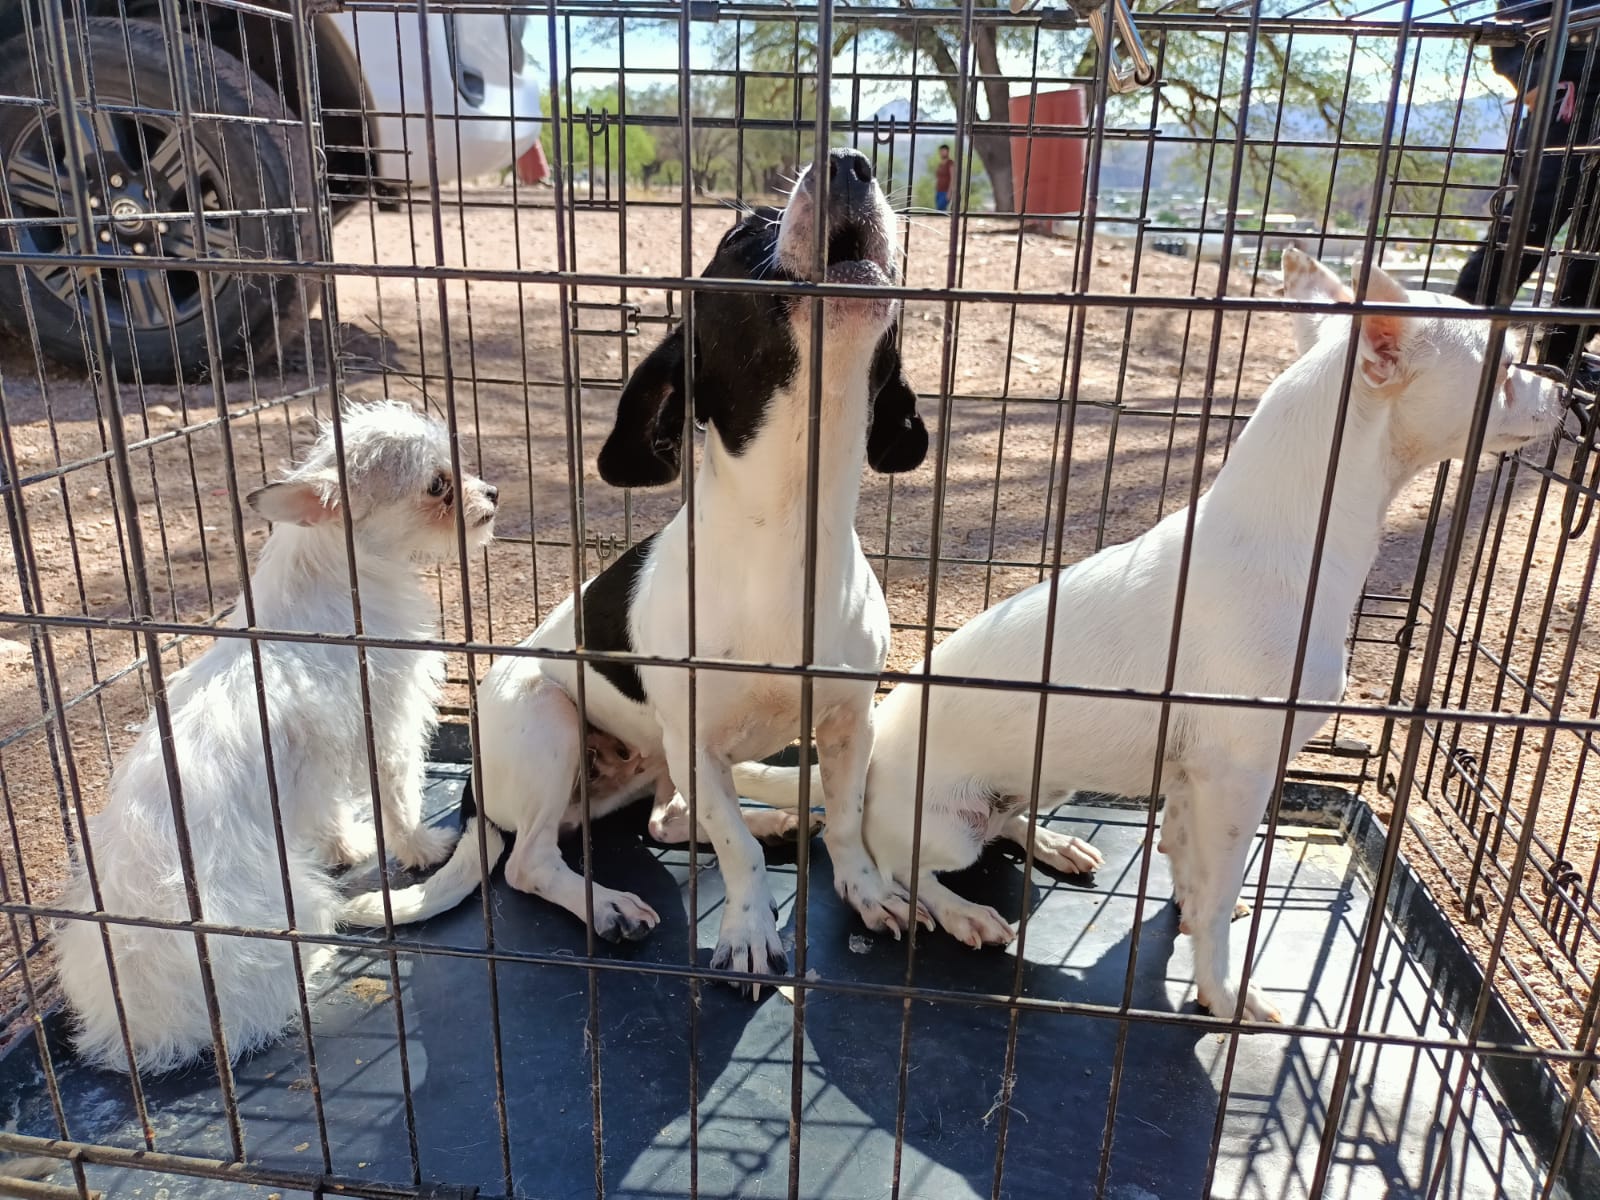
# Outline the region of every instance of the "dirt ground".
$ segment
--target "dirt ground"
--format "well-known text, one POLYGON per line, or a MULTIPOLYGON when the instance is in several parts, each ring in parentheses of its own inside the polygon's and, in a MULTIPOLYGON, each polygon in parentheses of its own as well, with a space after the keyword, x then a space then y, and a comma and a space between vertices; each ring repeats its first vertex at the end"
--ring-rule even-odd
MULTIPOLYGON (((908 303, 904 315, 905 366, 933 432, 948 434, 937 578, 929 578, 938 463, 897 479, 867 478, 858 524, 867 554, 881 567, 897 632, 890 667, 906 668, 922 656, 927 624, 946 631, 1036 579, 1053 556, 1054 509, 1066 484, 1065 562, 1140 532, 1210 479, 1265 386, 1293 358, 1287 320, 1133 308, 1092 309, 1080 330, 1069 309, 1021 297, 1017 304, 908 303), (947 335, 952 342, 948 429, 940 430, 941 369, 947 335), (1208 396, 1212 402, 1203 457, 1197 443, 1208 396)), ((500 539, 461 576, 452 568, 439 579, 445 627, 454 638, 466 630, 465 590, 476 640, 518 641, 572 587, 565 352, 580 388, 587 574, 626 541, 661 525, 677 503, 676 489, 624 499, 599 481, 592 464, 625 372, 659 337, 668 296, 661 288, 576 287, 575 334, 564 344, 558 288, 478 281, 448 284, 344 275, 337 284, 338 329, 349 394, 454 403, 482 474, 501 488, 500 539), (643 320, 625 337, 622 300, 643 320)), ((1504 662, 1504 670, 1450 634, 1431 700, 1462 710, 1520 712, 1532 703, 1510 672, 1550 699, 1570 651, 1567 714, 1594 715, 1600 644, 1580 619, 1592 576, 1595 535, 1561 536, 1562 482, 1544 495, 1532 464, 1497 473, 1484 462, 1448 618, 1504 662)), ((23 624, 0 628, 0 793, 11 836, 0 841, 7 898, 48 902, 62 879, 65 822, 100 805, 110 767, 148 708, 138 642, 127 634, 53 628, 35 649, 23 624), (48 738, 44 719, 57 693, 67 705, 65 745, 48 738)), ((131 611, 126 544, 91 387, 10 343, 0 348, 5 416, 24 486, 24 565, 45 613, 115 618, 131 611)), ((208 621, 232 603, 241 567, 212 386, 126 389, 123 407, 156 617, 208 621)), ((671 276, 683 267, 677 204, 576 213, 559 238, 549 198, 514 208, 509 192, 485 187, 443 212, 444 242, 434 246, 428 211, 358 211, 337 228, 337 258, 343 263, 452 263, 480 269, 533 268, 671 276)), ((957 277, 965 286, 1047 294, 1068 290, 1085 254, 1091 294, 1216 296, 1217 268, 1153 253, 1136 262, 1131 246, 1016 231, 1015 227, 976 219, 962 230, 957 277)), ((1487 860, 1509 864, 1531 793, 1541 798, 1534 824, 1579 876, 1578 895, 1594 886, 1599 801, 1577 733, 1554 735, 1538 792, 1531 791, 1545 734, 1496 734, 1486 753, 1484 724, 1465 721, 1458 734, 1515 815, 1487 860)), ((1588 930, 1559 940, 1539 923, 1546 899, 1530 873, 1500 976, 1507 998, 1543 1045, 1572 1044, 1600 956, 1588 930)), ((321 396, 272 402, 309 386, 305 374, 265 366, 222 384, 241 495, 309 444, 321 396)), ((1405 850, 1452 914, 1486 818, 1461 816, 1443 797, 1440 757, 1424 742, 1405 850)), ((1436 478, 1426 474, 1396 502, 1370 591, 1403 598, 1416 589, 1436 478)), ((1397 601, 1361 621, 1347 700, 1359 706, 1388 700, 1394 680, 1397 601)), ((922 218, 909 229, 909 282, 936 287, 948 278, 950 225, 922 218)), ((731 215, 713 208, 695 213, 692 263, 702 267, 731 215)), ((27 612, 10 539, 4 542, 0 607, 27 612)), ((0 935, 0 971, 36 933, 22 920, 0 935)), ((1338 735, 1379 744, 1381 720, 1341 717, 1338 735)), ((1500 911, 1490 894, 1484 923, 1463 928, 1482 955, 1500 911)), ((1447 520, 1420 575, 1431 599, 1447 520)), ((165 649, 167 671, 194 657, 202 639, 165 649)), ((253 556, 266 529, 247 509, 245 550, 253 556)), ((1392 803, 1370 768, 1367 798, 1386 815, 1392 803)), ((17 974, 0 981, 0 1015, 19 999, 17 974)), ((452 661, 452 703, 462 703, 467 663, 452 661)), ((1416 651, 1398 702, 1417 702, 1416 651)), ((1249 271, 1233 270, 1226 291, 1251 295, 1249 271)), ((1412 726, 1399 722, 1390 772, 1412 726)), ((1303 756, 1296 768, 1351 765, 1303 756)), ((1565 475, 1573 454, 1567 445, 1552 458, 1565 475)), ((1430 628, 1425 614, 1412 644, 1420 650, 1430 628)))

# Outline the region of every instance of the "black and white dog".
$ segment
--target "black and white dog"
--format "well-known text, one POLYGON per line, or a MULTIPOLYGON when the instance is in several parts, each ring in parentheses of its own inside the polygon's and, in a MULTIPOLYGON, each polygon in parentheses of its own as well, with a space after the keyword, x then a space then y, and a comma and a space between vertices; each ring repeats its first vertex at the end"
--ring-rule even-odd
MULTIPOLYGON (((794 665, 802 663, 809 398, 815 381, 821 394, 814 664, 878 672, 886 660, 890 622, 880 586, 863 555, 853 526, 864 460, 882 473, 919 466, 928 441, 893 341, 897 301, 875 294, 823 301, 822 380, 813 381, 810 361, 812 302, 798 296, 710 291, 696 300, 693 416, 708 429, 692 513, 684 507, 663 531, 633 546, 581 590, 584 646, 675 660, 689 654, 688 552, 694 521, 696 657, 794 665)), ((592 817, 655 792, 658 818, 696 770, 699 823, 715 847, 728 898, 713 965, 758 974, 785 968, 760 845, 741 818, 732 765, 773 754, 803 732, 815 734, 826 801, 826 838, 839 891, 873 928, 901 930, 910 919, 902 889, 877 870, 862 842, 863 792, 873 741, 872 681, 818 680, 814 685, 814 731, 799 730, 800 688, 797 677, 708 670, 698 672, 691 741, 689 674, 682 666, 589 665, 584 680, 588 721, 637 752, 645 769, 589 798, 592 817)), ((585 762, 586 729, 575 703, 576 663, 507 657, 484 678, 479 703, 489 847, 498 855, 501 828, 518 834, 505 871, 510 884, 586 917, 584 882, 561 858, 556 834, 581 820, 574 787, 585 762)), ((615 425, 598 458, 601 477, 616 487, 660 486, 677 479, 683 460, 686 342, 680 327, 639 365, 621 395, 615 425)), ((861 153, 841 148, 830 153, 827 213, 827 282, 883 286, 898 280, 897 222, 861 153)), ((809 169, 782 210, 756 209, 723 236, 706 277, 797 281, 811 278, 818 204, 809 169)), ((453 906, 468 894, 482 873, 471 829, 450 863, 433 878, 392 898, 396 920, 419 920, 453 906)), ((637 895, 594 885, 595 931, 612 940, 643 938, 660 918, 637 895)), ((524 644, 555 649, 575 646, 575 601, 569 597, 524 644)))

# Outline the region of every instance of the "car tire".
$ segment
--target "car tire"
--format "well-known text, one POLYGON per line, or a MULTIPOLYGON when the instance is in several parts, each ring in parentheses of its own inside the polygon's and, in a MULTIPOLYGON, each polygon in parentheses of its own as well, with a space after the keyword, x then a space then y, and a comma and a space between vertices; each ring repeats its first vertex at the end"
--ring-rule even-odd
POLYGON ((186 165, 165 36, 157 23, 135 20, 93 19, 66 27, 72 68, 81 88, 81 56, 86 49, 98 110, 92 114, 80 99, 77 116, 93 145, 83 166, 93 210, 93 227, 86 238, 79 227, 63 158, 64 132, 51 78, 36 80, 29 61, 48 62, 41 48, 33 57, 20 39, 0 48, 0 95, 47 97, 45 105, 0 104, 0 180, 6 217, 35 219, 0 234, 4 248, 41 257, 40 265, 0 269, 0 321, 29 336, 24 291, 37 340, 49 357, 87 369, 93 273, 47 262, 49 253, 114 255, 118 267, 103 272, 112 365, 120 379, 156 382, 201 378, 239 365, 246 346, 264 347, 282 325, 298 292, 293 276, 213 273, 133 266, 140 257, 294 260, 309 256, 310 191, 303 135, 277 91, 234 57, 183 35, 180 57, 189 76, 192 107, 196 162, 186 165), (204 313, 207 282, 215 310, 221 363, 214 364, 208 348, 204 313), (200 190, 200 209, 223 214, 195 221, 191 183, 200 190))

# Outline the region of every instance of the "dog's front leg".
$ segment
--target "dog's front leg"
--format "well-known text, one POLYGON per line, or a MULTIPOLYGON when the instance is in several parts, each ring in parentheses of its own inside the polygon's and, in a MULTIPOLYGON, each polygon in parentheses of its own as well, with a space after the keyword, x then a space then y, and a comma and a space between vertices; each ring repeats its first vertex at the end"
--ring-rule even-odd
POLYGON ((1191 857, 1187 851, 1189 835, 1187 825, 1190 804, 1189 787, 1184 783, 1175 781, 1168 786, 1168 793, 1163 804, 1157 847, 1158 852, 1168 857, 1173 889, 1173 899, 1180 917, 1180 933, 1189 934, 1190 927, 1186 918, 1188 910, 1193 904, 1190 898, 1191 886, 1189 875, 1191 857))
POLYGON ((910 926, 911 918, 907 893, 880 870, 866 849, 862 831, 867 773, 873 745, 872 706, 869 694, 865 704, 843 704, 826 714, 816 727, 817 752, 822 779, 825 814, 824 838, 832 861, 836 890, 859 914, 868 928, 893 933, 897 938, 910 926))
POLYGON ((321 822, 318 831, 318 841, 324 862, 336 866, 354 866, 372 858, 376 852, 376 834, 372 824, 358 819, 356 808, 363 804, 370 813, 370 798, 364 795, 360 801, 339 802, 330 808, 321 822))
MULTIPOLYGON (((726 891, 725 909, 711 966, 759 975, 786 972, 788 962, 776 925, 776 908, 767 879, 765 861, 758 842, 742 819, 730 763, 702 749, 690 749, 685 738, 674 734, 664 739, 671 775, 681 791, 687 787, 691 754, 696 769, 698 822, 714 846, 726 891)), ((760 985, 749 984, 751 998, 759 998, 760 985)))
POLYGON ((455 839, 451 831, 422 824, 422 794, 425 775, 424 751, 420 740, 412 739, 379 747, 379 772, 380 804, 387 852, 408 868, 423 868, 440 862, 451 852, 455 839))

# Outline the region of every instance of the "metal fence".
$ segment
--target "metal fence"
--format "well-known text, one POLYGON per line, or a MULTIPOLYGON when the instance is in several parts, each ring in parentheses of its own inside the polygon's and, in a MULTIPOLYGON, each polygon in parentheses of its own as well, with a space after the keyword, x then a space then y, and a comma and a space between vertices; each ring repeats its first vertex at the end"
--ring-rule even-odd
MULTIPOLYGON (((1089 838, 1109 859, 1090 886, 993 852, 953 882, 1020 925, 1013 949, 973 955, 941 933, 871 937, 824 883, 820 838, 768 856, 789 960, 777 994, 752 1007, 709 965, 723 894, 708 850, 656 846, 628 815, 583 824, 568 853, 593 883, 651 891, 664 921, 641 945, 616 948, 502 880, 446 918, 377 932, 242 928, 208 920, 184 858, 195 946, 246 936, 291 944, 299 1010, 276 1048, 159 1077, 96 1071, 74 1058, 53 977, 51 922, 162 925, 147 913, 69 914, 57 904, 68 861, 147 714, 171 743, 171 679, 215 637, 446 651, 450 662, 427 794, 439 820, 482 778, 476 682, 586 579, 666 522, 685 492, 608 489, 593 463, 632 368, 714 288, 697 275, 743 205, 772 203, 831 146, 856 146, 901 217, 900 353, 934 437, 921 470, 864 479, 856 525, 894 619, 883 693, 978 612, 1189 505, 1211 484, 1268 384, 1296 358, 1277 268, 1290 244, 1341 270, 1377 262, 1414 292, 1447 292, 1484 238, 1527 249, 1525 286, 1506 270, 1479 289, 1492 342, 1531 319, 1576 322, 1595 309, 1593 16, 1455 3, 1044 6, 602 2, 513 5, 397 0, 30 0, 0 9, 0 451, 7 523, 0 731, 0 1082, 0 1195, 559 1195, 1580 1196, 1600 1187, 1594 739, 1600 714, 1600 651, 1584 618, 1595 573, 1592 356, 1557 361, 1578 415, 1533 449, 1437 466, 1401 491, 1351 625, 1348 686, 1339 704, 1238 701, 1331 717, 1305 751, 1280 762, 1267 822, 1256 835, 1233 942, 1286 1017, 1279 1029, 1199 1010, 1157 843, 1157 801, 1031 796, 1049 826, 1089 838), (412 642, 262 628, 239 597, 266 532, 244 497, 308 450, 335 397, 407 400, 447 422, 458 464, 501 488, 496 540, 437 571, 438 635, 412 642), (1488 67, 1495 49, 1529 49, 1517 89, 1565 99, 1524 108, 1488 67), (948 214, 934 203, 938 146, 955 162, 948 214), (522 167, 537 121, 547 163, 522 167)), ((838 679, 816 665, 718 663, 675 659, 693 678, 737 668, 838 679)), ((1142 700, 1173 712, 1171 686, 1142 700)))

